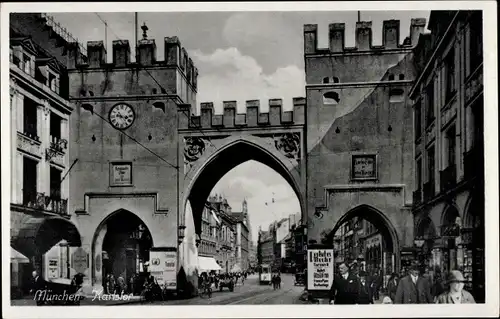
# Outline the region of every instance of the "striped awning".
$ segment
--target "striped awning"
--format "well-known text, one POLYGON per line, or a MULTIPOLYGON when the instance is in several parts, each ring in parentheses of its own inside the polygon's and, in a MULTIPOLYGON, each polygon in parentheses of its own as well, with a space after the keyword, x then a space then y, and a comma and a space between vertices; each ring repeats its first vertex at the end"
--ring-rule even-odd
POLYGON ((15 227, 11 229, 11 247, 25 256, 30 259, 34 256, 38 256, 45 253, 62 240, 66 240, 69 246, 81 247, 81 238, 79 232, 74 224, 67 219, 60 217, 53 216, 47 217, 34 217, 26 214, 22 219, 19 227, 15 227))

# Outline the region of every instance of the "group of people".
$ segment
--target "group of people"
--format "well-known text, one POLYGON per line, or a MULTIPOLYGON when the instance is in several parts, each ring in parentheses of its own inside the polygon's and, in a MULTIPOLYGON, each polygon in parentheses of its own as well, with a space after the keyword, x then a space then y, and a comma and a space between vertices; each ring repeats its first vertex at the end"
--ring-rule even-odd
POLYGON ((203 272, 200 274, 199 279, 198 286, 202 289, 206 290, 210 290, 209 294, 212 288, 219 289, 219 283, 223 280, 230 279, 234 279, 234 285, 237 285, 239 281, 243 286, 245 281, 249 274, 247 271, 241 272, 233 272, 218 274, 214 271, 209 272, 211 273, 203 272))
MULTIPOLYGON (((457 270, 450 271, 445 280, 437 279, 433 285, 427 276, 421 276, 418 264, 414 263, 410 267, 407 275, 401 277, 393 273, 387 284, 386 295, 383 299, 382 303, 387 304, 411 304, 434 303, 475 303, 474 299, 470 293, 463 289, 465 280, 461 272, 457 270)), ((379 299, 378 292, 383 283, 376 283, 377 277, 369 277, 366 272, 362 271, 356 274, 352 272, 345 262, 339 265, 339 273, 335 277, 330 292, 330 303, 337 304, 372 304, 379 299)))
POLYGON ((142 291, 147 283, 147 278, 142 277, 138 274, 132 274, 127 282, 123 274, 116 277, 111 273, 110 273, 105 276, 103 284, 104 294, 116 294, 120 295, 129 293, 135 295, 139 295, 142 291))

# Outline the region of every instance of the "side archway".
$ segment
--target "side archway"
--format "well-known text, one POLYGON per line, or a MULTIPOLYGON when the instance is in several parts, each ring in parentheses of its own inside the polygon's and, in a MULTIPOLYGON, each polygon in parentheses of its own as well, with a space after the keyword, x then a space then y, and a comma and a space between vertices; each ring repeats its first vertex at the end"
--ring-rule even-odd
POLYGON ((341 217, 328 235, 329 241, 332 242, 335 235, 342 225, 347 222, 356 217, 368 221, 376 228, 377 228, 383 239, 382 248, 385 251, 393 254, 392 268, 397 271, 399 269, 400 259, 400 246, 397 231, 385 214, 372 206, 363 204, 356 207, 350 210, 341 217))
POLYGON ((224 175, 237 166, 245 162, 252 160, 259 162, 271 168, 283 177, 289 184, 298 198, 302 213, 304 212, 304 204, 303 191, 300 182, 300 176, 297 165, 291 165, 292 161, 276 150, 273 150, 273 146, 263 142, 261 138, 253 136, 247 136, 241 137, 229 139, 227 143, 211 154, 201 158, 197 161, 203 163, 195 169, 195 173, 187 176, 190 181, 185 188, 181 204, 181 213, 185 214, 187 201, 190 202, 195 223, 196 233, 201 233, 201 216, 205 203, 213 188, 224 175))
POLYGON ((103 219, 96 229, 92 242, 92 285, 103 285, 103 279, 109 274, 115 277, 122 276, 127 284, 133 275, 145 271, 144 265, 149 259, 149 251, 153 246, 153 238, 149 229, 141 218, 135 214, 125 209, 119 209, 110 214, 103 219))

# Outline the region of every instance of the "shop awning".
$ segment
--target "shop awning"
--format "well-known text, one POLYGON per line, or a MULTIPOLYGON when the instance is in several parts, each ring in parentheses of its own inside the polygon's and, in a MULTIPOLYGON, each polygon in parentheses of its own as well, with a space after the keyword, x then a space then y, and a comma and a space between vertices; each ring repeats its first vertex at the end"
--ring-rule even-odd
POLYGON ((10 258, 11 262, 24 263, 29 263, 30 261, 27 257, 17 251, 11 247, 11 253, 10 258))
POLYGON ((18 229, 11 229, 11 247, 30 259, 34 256, 41 255, 45 253, 62 240, 66 240, 69 246, 81 247, 81 237, 75 225, 67 219, 60 217, 53 216, 47 217, 42 217, 24 216, 18 229))
POLYGON ((206 257, 200 256, 198 257, 199 265, 199 272, 208 272, 214 270, 216 271, 221 269, 221 268, 217 263, 214 258, 210 257, 206 257))

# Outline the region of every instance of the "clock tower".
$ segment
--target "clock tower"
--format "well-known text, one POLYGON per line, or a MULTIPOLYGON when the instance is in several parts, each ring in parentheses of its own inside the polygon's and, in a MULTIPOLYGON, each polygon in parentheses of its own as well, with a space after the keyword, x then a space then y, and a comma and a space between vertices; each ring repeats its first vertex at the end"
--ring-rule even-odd
POLYGON ((108 273, 125 276, 125 280, 129 280, 132 273, 141 271, 153 252, 164 251, 176 258, 178 270, 191 257, 181 256, 180 250, 188 254, 194 254, 192 249, 179 249, 177 224, 178 186, 183 158, 177 151, 178 135, 178 122, 185 119, 186 104, 196 106, 197 81, 198 71, 177 37, 164 37, 163 59, 157 58, 157 47, 154 39, 148 39, 145 25, 143 37, 137 42, 135 62, 131 62, 131 47, 128 40, 113 40, 112 59, 108 59, 104 41, 89 41, 85 56, 77 44, 70 44, 67 50, 70 92, 75 108, 70 118, 71 145, 69 150, 70 162, 76 163, 69 176, 70 190, 69 210, 76 213, 77 223, 82 226, 82 248, 89 254, 89 268, 85 274, 88 285, 98 288, 102 287, 102 278, 108 273))

